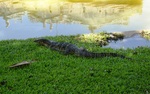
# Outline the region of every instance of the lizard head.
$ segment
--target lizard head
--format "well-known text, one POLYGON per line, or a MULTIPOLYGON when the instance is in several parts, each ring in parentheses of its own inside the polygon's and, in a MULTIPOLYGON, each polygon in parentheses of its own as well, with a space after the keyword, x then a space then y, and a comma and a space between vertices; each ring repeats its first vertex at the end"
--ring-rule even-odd
POLYGON ((44 46, 48 46, 48 44, 49 44, 53 41, 46 39, 38 39, 33 42, 35 42, 39 44, 44 46))

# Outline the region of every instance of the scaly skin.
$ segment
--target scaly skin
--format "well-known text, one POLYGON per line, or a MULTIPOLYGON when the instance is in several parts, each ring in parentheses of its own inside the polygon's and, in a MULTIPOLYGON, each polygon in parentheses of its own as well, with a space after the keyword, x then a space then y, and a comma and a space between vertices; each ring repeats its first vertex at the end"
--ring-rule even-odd
POLYGON ((67 55, 68 54, 75 54, 76 56, 87 57, 91 58, 104 57, 117 57, 129 59, 131 58, 128 58, 123 55, 122 55, 115 53, 98 53, 90 52, 83 48, 80 48, 73 44, 65 42, 56 42, 51 40, 43 39, 38 39, 33 42, 35 42, 39 44, 50 48, 54 50, 60 51, 67 55))
POLYGON ((77 46, 70 43, 64 42, 56 42, 51 40, 43 39, 40 39, 33 41, 41 45, 51 48, 51 49, 63 52, 65 54, 75 54, 75 53, 86 49, 80 48, 77 47, 77 46))

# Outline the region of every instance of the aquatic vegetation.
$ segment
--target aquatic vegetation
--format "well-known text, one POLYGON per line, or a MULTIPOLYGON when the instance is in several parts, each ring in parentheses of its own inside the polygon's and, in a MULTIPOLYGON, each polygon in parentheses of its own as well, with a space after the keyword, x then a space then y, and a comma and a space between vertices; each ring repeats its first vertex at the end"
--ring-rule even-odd
POLYGON ((150 40, 150 30, 142 30, 141 33, 142 36, 147 39, 150 40))
POLYGON ((107 44, 111 41, 115 41, 120 40, 124 38, 124 35, 120 33, 111 33, 101 32, 99 33, 93 33, 80 35, 75 38, 78 40, 84 42, 90 43, 94 43, 98 45, 102 46, 109 45, 107 44))

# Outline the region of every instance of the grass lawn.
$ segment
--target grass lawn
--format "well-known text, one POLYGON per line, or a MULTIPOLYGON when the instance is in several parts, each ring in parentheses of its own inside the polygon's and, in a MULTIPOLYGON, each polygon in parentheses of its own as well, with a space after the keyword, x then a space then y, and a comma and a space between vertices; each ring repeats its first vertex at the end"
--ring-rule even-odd
POLYGON ((86 48, 90 51, 97 52, 113 52, 125 55, 125 56, 133 58, 133 60, 124 59, 117 57, 93 58, 89 58, 77 57, 73 55, 68 55, 66 56, 56 51, 54 51, 42 46, 40 46, 33 42, 36 39, 18 40, 14 40, 0 41, 0 94, 72 94, 70 93, 77 94, 135 94, 146 94, 150 93, 150 48, 146 47, 141 47, 134 49, 129 49, 125 50, 121 49, 116 50, 109 48, 102 48, 92 43, 81 42, 77 40, 72 36, 68 37, 64 36, 60 36, 58 37, 47 37, 48 39, 52 39, 58 41, 63 41, 70 42, 79 46, 82 46, 86 48), (31 65, 23 67, 15 68, 8 68, 13 64, 18 63, 24 61, 29 61, 31 60, 35 61, 31 65))

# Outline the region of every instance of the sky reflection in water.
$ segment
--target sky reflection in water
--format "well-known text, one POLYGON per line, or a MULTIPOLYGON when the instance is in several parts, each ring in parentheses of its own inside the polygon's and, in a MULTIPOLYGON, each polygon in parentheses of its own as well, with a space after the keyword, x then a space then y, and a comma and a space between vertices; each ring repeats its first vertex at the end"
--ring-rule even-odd
POLYGON ((0 40, 13 39, 25 39, 29 38, 47 36, 68 35, 84 34, 93 32, 97 33, 101 31, 105 31, 109 32, 137 30, 150 29, 150 14, 149 7, 150 1, 148 0, 143 0, 143 5, 134 6, 126 5, 111 5, 113 4, 106 5, 86 3, 77 3, 59 2, 55 2, 47 3, 48 0, 42 1, 44 0, 31 1, 25 0, 14 2, 7 0, 1 1, 0 4, 0 40), (40 7, 43 6, 45 7, 40 7))
POLYGON ((139 35, 135 35, 135 36, 129 38, 125 38, 125 39, 114 42, 114 41, 110 43, 108 43, 110 44, 104 47, 106 48, 110 47, 113 48, 118 49, 122 48, 123 49, 132 48, 133 49, 137 47, 145 46, 150 47, 150 41, 147 40, 143 38, 139 35))

